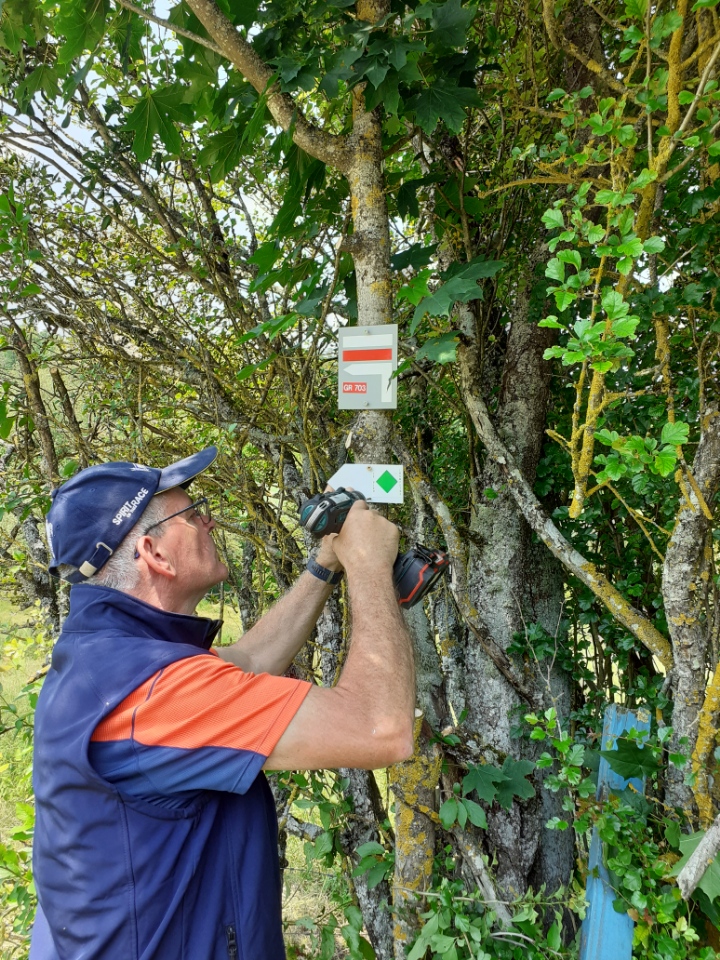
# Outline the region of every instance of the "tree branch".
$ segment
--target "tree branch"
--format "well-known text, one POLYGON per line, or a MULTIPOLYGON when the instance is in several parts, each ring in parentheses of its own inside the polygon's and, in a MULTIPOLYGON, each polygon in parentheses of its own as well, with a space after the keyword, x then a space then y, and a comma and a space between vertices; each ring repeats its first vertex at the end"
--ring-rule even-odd
POLYGON ((178 35, 186 38, 222 56, 222 51, 215 43, 192 32, 157 16, 127 0, 117 0, 119 5, 142 18, 154 23, 178 35))
POLYGON ((268 109, 275 120, 286 132, 292 128, 293 141, 310 155, 343 172, 347 170, 351 156, 346 138, 325 133, 309 123, 295 101, 287 94, 281 92, 271 69, 258 55, 250 43, 245 40, 213 0, 186 0, 188 6, 203 24, 221 52, 249 82, 260 95, 266 96, 268 109))
POLYGON ((532 489, 519 470, 509 452, 497 435, 484 402, 474 388, 475 379, 472 372, 471 352, 467 346, 461 346, 458 351, 461 384, 464 400, 478 434, 489 456, 498 463, 506 479, 510 493, 529 525, 557 559, 601 600, 613 616, 653 654, 668 670, 672 664, 672 652, 668 642, 649 620, 632 606, 607 579, 568 542, 544 511, 532 489))
POLYGON ((706 871, 713 861, 720 850, 720 816, 718 816, 702 839, 686 864, 678 875, 677 880, 678 886, 683 897, 687 901, 692 895, 706 871))

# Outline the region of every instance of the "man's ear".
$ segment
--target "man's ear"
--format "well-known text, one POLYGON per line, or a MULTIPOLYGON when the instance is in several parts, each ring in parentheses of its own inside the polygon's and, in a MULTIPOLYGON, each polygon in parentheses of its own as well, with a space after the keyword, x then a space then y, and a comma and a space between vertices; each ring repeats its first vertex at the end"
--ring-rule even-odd
POLYGON ((175 577, 176 573, 175 566, 164 547, 162 537, 155 537, 147 534, 140 537, 135 545, 139 561, 144 563, 149 573, 171 579, 175 577))

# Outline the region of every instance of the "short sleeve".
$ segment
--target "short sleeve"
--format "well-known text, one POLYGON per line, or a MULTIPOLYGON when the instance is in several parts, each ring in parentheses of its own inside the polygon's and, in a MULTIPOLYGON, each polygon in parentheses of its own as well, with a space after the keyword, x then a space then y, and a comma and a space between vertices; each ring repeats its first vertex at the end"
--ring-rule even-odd
POLYGON ((219 790, 244 793, 255 779, 310 689, 310 683, 290 678, 248 673, 214 655, 198 655, 175 662, 148 679, 101 721, 94 732, 90 746, 90 761, 98 774, 132 795, 149 799, 204 790, 219 790))

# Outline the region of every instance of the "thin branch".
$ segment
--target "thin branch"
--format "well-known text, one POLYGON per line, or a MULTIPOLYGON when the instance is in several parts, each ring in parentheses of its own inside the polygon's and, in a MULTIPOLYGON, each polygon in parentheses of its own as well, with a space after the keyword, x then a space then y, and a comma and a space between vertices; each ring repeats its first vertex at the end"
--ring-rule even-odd
POLYGON ((222 56, 223 52, 213 41, 202 37, 192 32, 169 21, 159 17, 127 0, 117 0, 119 5, 142 18, 154 23, 176 34, 192 41, 222 56))

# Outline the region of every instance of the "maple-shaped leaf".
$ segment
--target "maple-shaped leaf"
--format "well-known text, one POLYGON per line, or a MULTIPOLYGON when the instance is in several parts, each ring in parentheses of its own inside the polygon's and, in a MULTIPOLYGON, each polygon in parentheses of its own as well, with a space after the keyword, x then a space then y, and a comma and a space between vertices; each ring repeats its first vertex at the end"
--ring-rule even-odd
POLYGON ((640 778, 654 775, 659 769, 659 764, 650 749, 643 748, 635 742, 620 737, 616 742, 616 749, 601 751, 601 756, 606 759, 611 769, 625 779, 640 778))
POLYGON ((474 790, 479 798, 487 803, 492 803, 498 791, 498 786, 509 778, 498 768, 489 763, 471 767, 463 780, 463 795, 466 796, 474 790))
POLYGON ((434 31, 433 40, 443 46, 454 47, 461 47, 465 45, 469 28, 478 10, 475 6, 463 7, 460 0, 447 0, 447 2, 434 8, 431 18, 431 25, 434 31))
POLYGON ((133 150, 139 162, 143 162, 149 159, 152 154, 154 136, 157 134, 170 154, 180 154, 182 141, 179 131, 175 126, 175 122, 188 122, 191 118, 191 109, 188 104, 182 103, 180 91, 173 86, 154 90, 148 89, 127 118, 126 129, 134 131, 133 150))
POLYGON ((497 801, 504 809, 509 810, 515 797, 522 799, 528 799, 536 795, 533 785, 525 778, 534 770, 535 766, 531 761, 525 760, 516 761, 508 756, 503 763, 502 771, 506 779, 498 785, 497 796, 497 801))
POLYGON ((415 115, 416 122, 428 135, 432 134, 441 118, 451 132, 459 133, 465 120, 465 111, 467 107, 478 105, 479 101, 476 90, 465 87, 459 87, 453 82, 442 78, 430 87, 413 97, 408 103, 408 107, 415 115))

